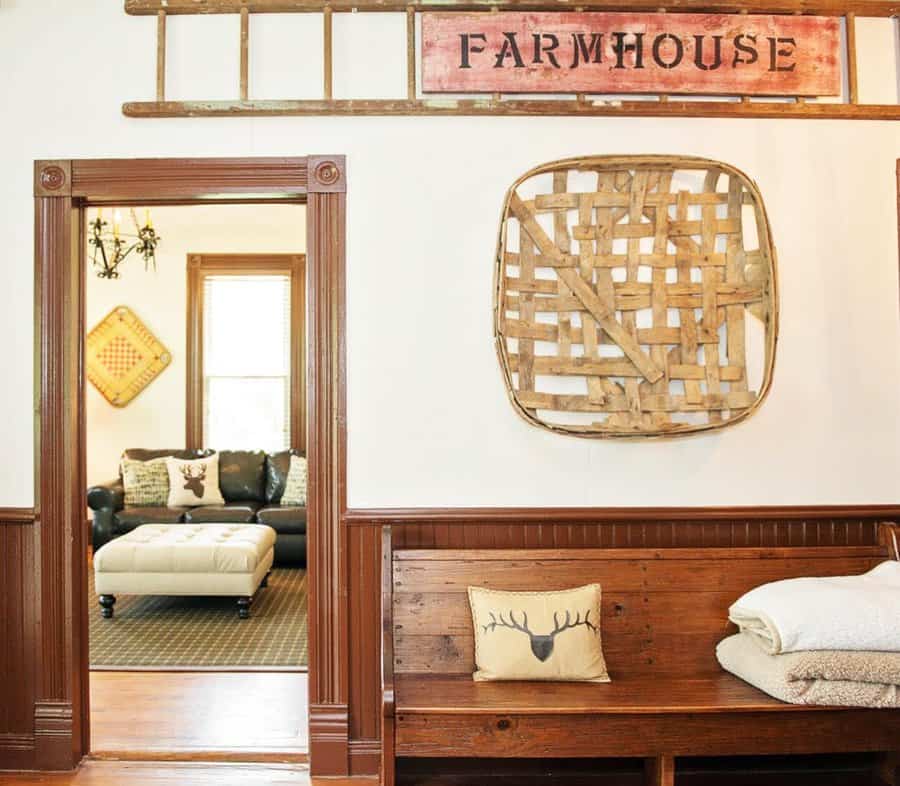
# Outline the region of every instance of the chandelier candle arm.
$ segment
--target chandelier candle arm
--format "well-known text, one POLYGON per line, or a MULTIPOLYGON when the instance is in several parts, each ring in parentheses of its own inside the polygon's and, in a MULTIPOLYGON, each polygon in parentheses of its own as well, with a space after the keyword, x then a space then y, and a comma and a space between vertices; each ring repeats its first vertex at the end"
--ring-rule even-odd
POLYGON ((118 210, 114 210, 113 229, 111 233, 107 228, 109 223, 102 218, 102 209, 98 209, 97 217, 89 223, 90 235, 88 242, 93 248, 92 263, 100 278, 114 279, 119 277, 119 267, 133 251, 137 251, 143 257, 147 271, 151 264, 156 271, 156 261, 155 252, 160 240, 154 229, 149 208, 145 211, 145 222, 143 226, 139 224, 133 208, 130 212, 137 234, 122 233, 121 228, 121 215, 118 210), (129 246, 129 241, 123 238, 135 240, 129 246))

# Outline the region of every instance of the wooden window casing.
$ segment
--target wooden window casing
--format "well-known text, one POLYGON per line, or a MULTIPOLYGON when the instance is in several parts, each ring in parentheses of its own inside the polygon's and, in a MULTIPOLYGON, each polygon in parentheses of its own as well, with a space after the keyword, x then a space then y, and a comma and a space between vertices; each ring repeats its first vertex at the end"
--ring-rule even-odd
POLYGON ((290 415, 290 431, 291 447, 305 453, 306 443, 305 336, 305 254, 189 254, 187 267, 186 418, 186 448, 193 449, 204 448, 204 366, 203 362, 204 280, 207 276, 287 275, 291 279, 290 415))

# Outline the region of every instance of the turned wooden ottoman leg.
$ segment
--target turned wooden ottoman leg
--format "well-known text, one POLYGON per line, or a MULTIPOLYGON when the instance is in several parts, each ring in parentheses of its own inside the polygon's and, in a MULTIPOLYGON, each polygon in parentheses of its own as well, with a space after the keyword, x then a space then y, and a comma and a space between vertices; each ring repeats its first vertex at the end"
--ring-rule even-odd
POLYGON ((101 607, 101 613, 102 617, 108 619, 113 617, 114 613, 114 605, 117 599, 112 595, 99 595, 99 603, 101 607))
POLYGON ((252 597, 246 596, 242 596, 237 599, 238 611, 238 615, 240 619, 246 619, 250 617, 250 609, 252 602, 252 597))

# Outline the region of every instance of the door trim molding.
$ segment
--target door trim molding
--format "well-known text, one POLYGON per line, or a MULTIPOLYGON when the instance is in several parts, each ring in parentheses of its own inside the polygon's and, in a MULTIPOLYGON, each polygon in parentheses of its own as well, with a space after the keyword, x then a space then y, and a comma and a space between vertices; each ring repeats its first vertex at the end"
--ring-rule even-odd
MULTIPOLYGON (((88 205, 149 203, 160 204, 279 201, 306 203, 309 238, 307 253, 307 335, 309 495, 310 647, 310 724, 315 730, 318 716, 347 715, 346 600, 342 517, 346 506, 345 302, 344 279, 346 236, 345 212, 347 173, 343 155, 285 158, 230 158, 53 160, 35 161, 35 452, 36 645, 34 655, 35 767, 63 771, 75 767, 89 750, 88 620, 85 552, 89 541, 83 517, 85 485, 84 376, 83 340, 73 338, 84 336, 84 210, 88 205)), ((315 774, 343 776, 349 771, 349 755, 334 755, 334 739, 346 741, 347 722, 331 727, 326 739, 310 736, 310 761, 315 774)))

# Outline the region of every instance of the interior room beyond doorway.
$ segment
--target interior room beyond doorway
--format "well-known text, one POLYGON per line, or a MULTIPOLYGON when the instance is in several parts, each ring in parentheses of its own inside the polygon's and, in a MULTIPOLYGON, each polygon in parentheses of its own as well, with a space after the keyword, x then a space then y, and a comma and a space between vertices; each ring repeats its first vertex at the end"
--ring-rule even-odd
POLYGON ((305 412, 305 207, 299 204, 106 207, 86 210, 85 282, 86 458, 89 552, 87 557, 92 753, 113 758, 179 758, 237 761, 305 761, 308 748, 305 412), (233 556, 248 563, 246 580, 234 573, 233 556), (235 578, 250 584, 235 590, 235 578))

